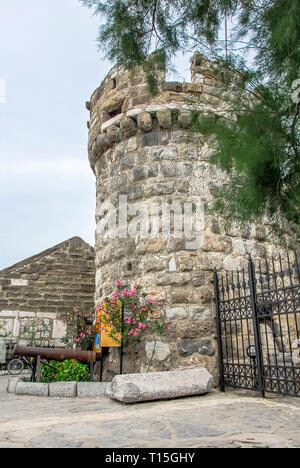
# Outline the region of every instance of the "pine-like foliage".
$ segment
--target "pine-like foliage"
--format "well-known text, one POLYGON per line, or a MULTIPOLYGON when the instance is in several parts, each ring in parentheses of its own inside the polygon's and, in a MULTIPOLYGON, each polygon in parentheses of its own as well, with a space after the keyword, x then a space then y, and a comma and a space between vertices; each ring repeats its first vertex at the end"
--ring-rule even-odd
POLYGON ((217 59, 223 68, 235 70, 239 77, 235 85, 230 87, 230 99, 227 104, 226 119, 212 115, 202 119, 195 118, 195 129, 214 140, 212 161, 228 172, 229 182, 216 192, 217 200, 214 206, 228 222, 236 221, 243 224, 264 216, 272 220, 276 228, 284 227, 287 221, 300 225, 300 130, 299 122, 300 96, 300 57, 300 0, 107 0, 79 0, 104 18, 99 35, 99 45, 109 59, 123 64, 131 70, 140 65, 145 69, 150 83, 155 90, 157 64, 170 67, 172 57, 179 51, 195 49, 212 59, 217 59), (228 43, 219 39, 225 16, 234 26, 228 43), (149 59, 149 54, 158 48, 165 52, 149 59), (251 67, 245 58, 250 50, 251 67))

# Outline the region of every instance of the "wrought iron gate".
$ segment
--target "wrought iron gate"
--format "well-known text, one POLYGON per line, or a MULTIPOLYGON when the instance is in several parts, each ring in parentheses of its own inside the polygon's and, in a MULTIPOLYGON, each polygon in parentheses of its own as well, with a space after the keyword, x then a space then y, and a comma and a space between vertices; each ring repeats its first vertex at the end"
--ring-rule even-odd
POLYGON ((269 393, 300 397, 300 338, 299 334, 300 326, 300 273, 297 254, 292 260, 290 254, 282 256, 279 255, 268 262, 267 260, 254 262, 250 256, 248 263, 248 269, 221 275, 215 271, 214 276, 217 325, 218 334, 220 381, 221 390, 225 392, 225 386, 259 391, 262 397, 269 393))

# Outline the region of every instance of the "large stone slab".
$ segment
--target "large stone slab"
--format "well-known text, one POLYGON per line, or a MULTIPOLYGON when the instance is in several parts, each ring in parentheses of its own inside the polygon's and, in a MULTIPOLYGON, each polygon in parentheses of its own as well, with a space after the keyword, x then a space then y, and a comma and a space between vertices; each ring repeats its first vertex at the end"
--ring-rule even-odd
POLYGON ((115 376, 112 382, 107 385, 106 395, 112 399, 125 403, 130 403, 155 400, 170 399, 181 397, 199 395, 207 393, 211 391, 213 386, 213 376, 204 368, 187 369, 164 372, 146 373, 122 375, 115 376))

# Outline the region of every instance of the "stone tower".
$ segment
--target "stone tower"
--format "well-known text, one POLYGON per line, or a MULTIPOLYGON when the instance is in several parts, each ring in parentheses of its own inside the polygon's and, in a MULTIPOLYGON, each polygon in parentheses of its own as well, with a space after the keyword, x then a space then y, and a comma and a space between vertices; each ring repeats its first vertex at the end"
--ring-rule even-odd
MULTIPOLYGON (((249 253, 256 259, 270 255, 275 247, 267 240, 267 227, 260 225, 242 233, 234 227, 228 232, 223 232, 217 218, 205 215, 205 204, 212 200, 214 186, 224 183, 225 173, 209 163, 210 154, 209 147, 200 135, 191 131, 193 112, 206 113, 211 111, 217 114, 225 113, 222 95, 236 76, 220 72, 219 64, 211 62, 197 52, 193 57, 191 69, 192 83, 161 82, 159 95, 152 97, 148 92, 145 78, 142 73, 132 76, 119 66, 114 67, 94 93, 86 106, 90 110, 89 135, 89 160, 96 177, 97 194, 96 217, 97 226, 95 251, 96 257, 96 305, 114 290, 114 284, 118 280, 131 287, 140 282, 157 305, 157 313, 172 330, 156 340, 150 335, 145 342, 141 370, 169 370, 182 366, 205 365, 217 379, 217 349, 213 292, 213 270, 230 271, 243 267, 249 253), (179 226, 191 226, 195 227, 185 230, 179 226), (170 231, 165 227, 169 221, 170 231)), ((106 361, 107 380, 118 370, 118 359, 115 350, 106 361)), ((130 372, 133 364, 128 357, 125 371, 130 372)))

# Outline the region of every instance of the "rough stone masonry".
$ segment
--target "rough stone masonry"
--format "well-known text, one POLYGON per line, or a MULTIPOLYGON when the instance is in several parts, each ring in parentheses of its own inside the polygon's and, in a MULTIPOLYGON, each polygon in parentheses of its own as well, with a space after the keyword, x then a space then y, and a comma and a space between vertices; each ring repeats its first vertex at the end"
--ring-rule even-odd
POLYGON ((11 357, 11 350, 16 343, 23 344, 29 344, 30 330, 34 330, 34 340, 44 346, 65 346, 61 340, 66 334, 66 329, 62 322, 66 315, 77 307, 89 317, 92 318, 94 313, 94 305, 93 301, 95 272, 94 257, 94 249, 80 238, 74 237, 39 254, 18 263, 0 272, 0 340, 4 334, 8 352, 7 358, 11 357))
MULTIPOLYGON (((114 67, 86 104, 90 112, 88 149, 90 163, 96 177, 97 194, 96 215, 97 226, 95 251, 96 259, 96 306, 114 290, 114 283, 118 280, 129 286, 140 283, 157 305, 156 316, 162 318, 171 329, 170 333, 159 336, 148 336, 143 345, 141 366, 136 355, 136 363, 129 355, 125 360, 125 372, 173 370, 180 367, 205 366, 214 376, 217 382, 217 348, 213 294, 213 269, 228 272, 244 267, 249 253, 256 260, 278 254, 278 249, 271 243, 267 224, 260 224, 242 232, 233 226, 226 232, 217 218, 210 216, 204 211, 203 235, 200 244, 185 235, 175 236, 172 232, 168 235, 162 231, 162 205, 205 205, 213 199, 214 187, 224 183, 226 176, 220 169, 210 163, 210 146, 199 133, 195 134, 191 129, 193 112, 226 115, 225 95, 230 94, 230 82, 235 81, 235 73, 225 75, 221 73, 219 64, 211 62, 197 52, 193 58, 191 69, 192 83, 167 82, 161 75, 160 92, 154 97, 149 94, 143 72, 132 75, 119 66, 114 67), (155 235, 145 233, 145 227, 136 206, 148 213, 156 209, 158 224, 155 235), (127 197, 128 209, 128 220, 118 210, 119 196, 127 197), (115 207, 119 222, 117 234, 113 232, 114 220, 107 213, 112 213, 111 207, 115 207), (104 229, 108 217, 111 223, 104 229)), ((113 349, 106 361, 104 378, 110 380, 118 370, 118 351, 113 349)))

